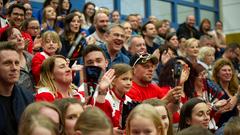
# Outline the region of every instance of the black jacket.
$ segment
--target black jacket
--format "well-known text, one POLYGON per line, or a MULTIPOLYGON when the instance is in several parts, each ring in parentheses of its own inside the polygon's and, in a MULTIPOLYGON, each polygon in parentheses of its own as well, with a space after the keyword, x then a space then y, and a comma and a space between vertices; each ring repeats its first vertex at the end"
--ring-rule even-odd
MULTIPOLYGON (((18 125, 20 120, 21 114, 22 114, 24 110, 27 106, 28 105, 34 101, 34 98, 33 93, 28 90, 22 89, 22 87, 16 85, 13 87, 12 96, 12 105, 13 113, 15 117, 17 125, 18 125)), ((8 118, 6 113, 7 113, 5 108, 3 104, 4 103, 0 103, 0 135, 6 135, 8 134, 6 130, 6 126, 5 122, 8 118)), ((16 130, 17 132, 17 129, 16 130)))
POLYGON ((182 23, 184 24, 180 24, 178 29, 177 32, 178 39, 185 38, 185 39, 194 38, 198 39, 200 38, 200 34, 199 32, 195 27, 189 28, 186 23, 182 23))

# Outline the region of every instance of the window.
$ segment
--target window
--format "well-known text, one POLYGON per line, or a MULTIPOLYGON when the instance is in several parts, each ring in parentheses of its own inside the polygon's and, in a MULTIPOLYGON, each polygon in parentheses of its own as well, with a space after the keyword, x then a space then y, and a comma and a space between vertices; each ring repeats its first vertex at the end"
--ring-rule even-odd
POLYGON ((151 15, 155 16, 159 19, 167 19, 171 21, 171 3, 167 2, 165 2, 157 0, 152 0, 151 3, 151 15))
POLYGON ((207 6, 214 7, 214 0, 199 0, 200 4, 207 6))
POLYGON ((192 15, 194 15, 194 8, 180 5, 177 5, 178 20, 178 23, 182 23, 185 22, 187 16, 192 15))
POLYGON ((86 0, 86 2, 91 2, 95 4, 98 8, 101 7, 105 7, 109 8, 110 12, 113 10, 113 0, 86 0))
POLYGON ((143 18, 145 15, 145 9, 144 11, 145 7, 144 0, 121 0, 121 14, 128 15, 133 13, 137 13, 140 14, 143 18))
MULTIPOLYGON (((202 19, 206 18, 210 20, 212 26, 214 26, 215 20, 215 16, 214 12, 212 12, 205 10, 200 10, 200 22, 201 22, 202 19)), ((199 24, 200 24, 200 23, 199 23, 199 24)))

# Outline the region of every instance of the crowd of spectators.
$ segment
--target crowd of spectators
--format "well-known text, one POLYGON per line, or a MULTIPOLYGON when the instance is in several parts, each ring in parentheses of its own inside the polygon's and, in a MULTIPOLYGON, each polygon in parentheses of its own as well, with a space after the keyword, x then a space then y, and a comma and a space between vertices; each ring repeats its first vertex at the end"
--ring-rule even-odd
POLYGON ((240 132, 239 124, 240 98, 240 88, 239 84, 240 74, 240 43, 234 43, 226 44, 225 36, 223 30, 223 25, 222 21, 211 22, 208 18, 203 18, 198 28, 195 24, 195 15, 187 15, 185 21, 176 28, 171 27, 171 21, 165 19, 161 20, 154 16, 150 16, 144 23, 141 14, 135 13, 127 15, 126 19, 122 19, 120 12, 116 10, 112 11, 105 7, 98 7, 92 2, 86 2, 82 10, 73 9, 70 0, 45 0, 41 9, 33 14, 31 5, 28 0, 20 0, 8 1, 0 0, 0 135, 7 135, 92 135, 96 134, 113 135, 136 135, 140 134, 163 135, 188 135, 192 134, 207 135, 235 135, 240 132), (210 26, 215 23, 214 29, 210 26))

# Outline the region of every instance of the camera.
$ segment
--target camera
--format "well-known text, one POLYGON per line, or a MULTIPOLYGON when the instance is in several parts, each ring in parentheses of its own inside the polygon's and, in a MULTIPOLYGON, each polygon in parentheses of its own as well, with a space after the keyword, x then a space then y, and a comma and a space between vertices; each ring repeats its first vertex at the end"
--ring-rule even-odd
POLYGON ((175 85, 176 87, 179 83, 182 71, 183 68, 181 63, 179 62, 177 62, 174 66, 173 73, 173 77, 175 81, 175 85))

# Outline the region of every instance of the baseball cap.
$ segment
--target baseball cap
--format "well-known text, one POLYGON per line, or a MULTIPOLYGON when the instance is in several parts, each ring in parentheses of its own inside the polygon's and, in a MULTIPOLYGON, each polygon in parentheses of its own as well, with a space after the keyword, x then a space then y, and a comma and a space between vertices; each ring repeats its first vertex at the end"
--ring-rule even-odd
POLYGON ((153 64, 157 64, 158 62, 158 60, 156 56, 146 53, 144 54, 136 54, 132 56, 130 61, 130 65, 133 67, 137 64, 144 64, 148 62, 150 59, 153 64))

